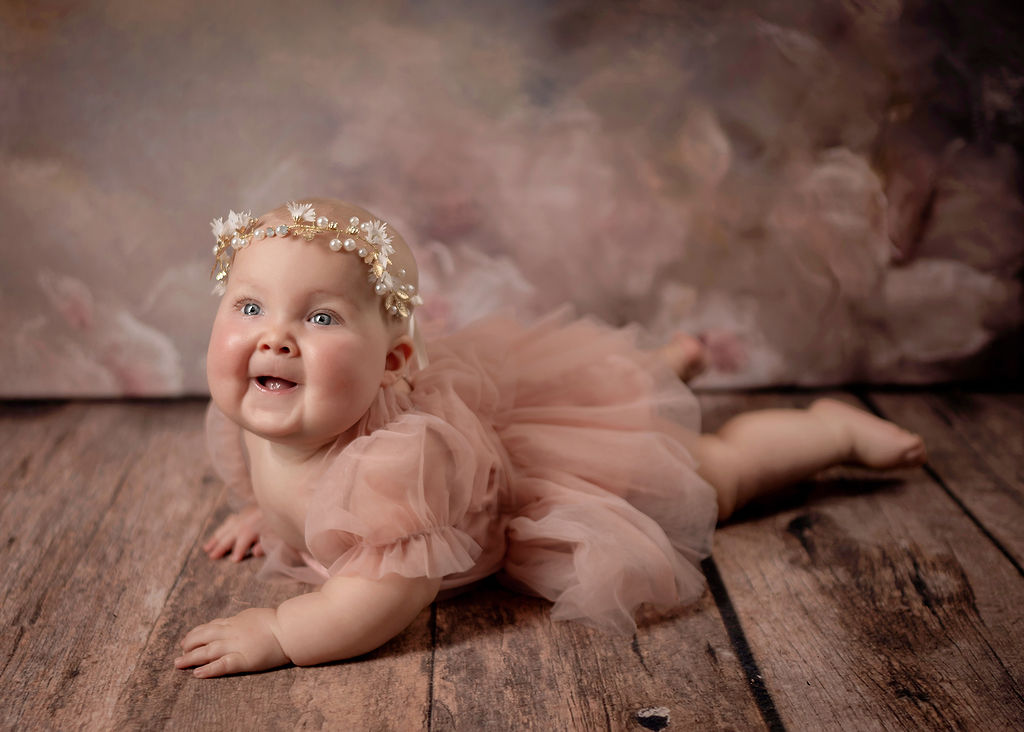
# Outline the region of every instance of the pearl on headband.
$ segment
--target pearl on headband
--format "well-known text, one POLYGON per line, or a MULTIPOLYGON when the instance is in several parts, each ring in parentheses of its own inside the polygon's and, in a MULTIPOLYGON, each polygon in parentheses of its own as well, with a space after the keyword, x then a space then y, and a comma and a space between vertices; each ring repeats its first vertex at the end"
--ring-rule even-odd
POLYGON ((216 260, 210 276, 215 280, 214 293, 220 295, 224 293, 228 276, 236 251, 247 246, 254 240, 295 235, 309 241, 322 234, 334 234, 327 245, 333 252, 353 252, 370 267, 369 279, 376 294, 384 298, 384 309, 394 317, 405 319, 410 316, 413 306, 423 304, 414 284, 404 282, 405 269, 392 274, 390 255, 395 253, 388 223, 375 219, 362 221, 356 216, 351 217, 344 228, 327 217, 317 215, 312 204, 292 202, 286 205, 293 223, 261 227, 261 222, 252 216, 250 211, 230 212, 226 221, 219 217, 210 223, 216 242, 212 250, 216 260))

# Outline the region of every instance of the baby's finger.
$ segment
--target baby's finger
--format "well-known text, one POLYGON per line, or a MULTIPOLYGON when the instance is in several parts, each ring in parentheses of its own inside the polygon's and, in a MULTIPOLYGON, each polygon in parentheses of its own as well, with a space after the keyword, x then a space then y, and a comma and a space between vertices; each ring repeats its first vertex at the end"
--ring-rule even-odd
POLYGON ((180 642, 180 647, 187 652, 192 650, 198 647, 218 640, 224 636, 223 625, 223 619, 219 619, 197 626, 188 632, 180 642))
POLYGON ((192 673, 198 678, 210 678, 229 674, 238 673, 248 670, 244 662, 244 658, 239 652, 231 652, 218 658, 210 663, 195 669, 192 673))
POLYGON ((208 557, 211 559, 218 559, 226 557, 230 554, 234 546, 233 542, 225 542, 217 547, 213 552, 208 553, 208 557))
POLYGON ((260 541, 258 539, 253 546, 251 552, 254 557, 261 557, 265 556, 265 552, 260 541))
POLYGON ((217 538, 211 538, 203 547, 204 552, 212 559, 216 559, 225 555, 231 548, 231 541, 217 538))
POLYGON ((251 551, 254 556, 260 556, 255 553, 255 548, 259 542, 259 532, 254 530, 250 530, 241 532, 236 541, 235 551, 232 557, 236 561, 241 561, 251 551))
POLYGON ((236 532, 236 528, 239 522, 238 516, 231 515, 215 528, 210 537, 209 541, 220 540, 233 536, 236 532))
POLYGON ((223 544, 225 540, 230 538, 233 534, 230 532, 225 530, 225 526, 222 525, 212 532, 204 544, 204 548, 215 546, 219 544, 223 544))
POLYGON ((243 533, 236 538, 231 555, 230 559, 235 562, 240 562, 247 554, 257 538, 254 534, 243 533))
POLYGON ((226 654, 228 651, 220 640, 214 642, 196 647, 183 654, 175 659, 175 667, 180 668, 184 668, 204 665, 212 662, 226 654))

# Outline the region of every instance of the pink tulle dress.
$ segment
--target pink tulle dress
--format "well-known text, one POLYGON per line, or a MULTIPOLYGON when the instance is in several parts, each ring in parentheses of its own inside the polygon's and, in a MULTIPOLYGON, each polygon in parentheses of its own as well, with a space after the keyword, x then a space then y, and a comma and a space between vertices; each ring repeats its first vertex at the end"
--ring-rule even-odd
MULTIPOLYGON (((717 510, 715 490, 695 473, 695 461, 686 447, 699 430, 699 410, 694 396, 669 369, 657 366, 635 346, 636 333, 559 313, 530 326, 496 315, 430 344, 428 366, 410 376, 411 390, 384 388, 360 423, 358 438, 329 452, 311 490, 305 525, 306 545, 300 552, 270 534, 260 537, 268 557, 262 573, 318 584, 333 575, 377 578, 389 573, 442 578, 442 590, 456 588, 497 573, 506 584, 553 601, 552 616, 627 634, 635 629, 634 612, 643 603, 664 607, 693 602, 705 589, 698 562, 709 554, 717 510)), ((217 471, 238 490, 251 492, 239 429, 211 404, 207 422, 209 448, 217 471)))

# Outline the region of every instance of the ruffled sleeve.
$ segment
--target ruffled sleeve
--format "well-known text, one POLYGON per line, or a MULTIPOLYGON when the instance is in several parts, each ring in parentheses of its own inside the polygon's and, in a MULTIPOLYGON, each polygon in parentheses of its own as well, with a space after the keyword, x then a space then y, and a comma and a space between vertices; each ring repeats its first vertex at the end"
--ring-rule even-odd
POLYGON ((237 508, 254 500, 248 466, 245 455, 240 428, 228 419, 211 400, 207 409, 205 425, 207 448, 214 470, 228 487, 231 501, 237 508))
POLYGON ((481 470, 472 441, 438 416, 420 413, 405 413, 386 425, 358 438, 336 454, 329 457, 324 472, 314 486, 307 513, 306 536, 308 550, 332 575, 357 576, 375 579, 392 573, 408 577, 440 578, 471 569, 482 551, 480 545, 458 526, 473 506, 473 494, 487 478, 487 469, 481 470))

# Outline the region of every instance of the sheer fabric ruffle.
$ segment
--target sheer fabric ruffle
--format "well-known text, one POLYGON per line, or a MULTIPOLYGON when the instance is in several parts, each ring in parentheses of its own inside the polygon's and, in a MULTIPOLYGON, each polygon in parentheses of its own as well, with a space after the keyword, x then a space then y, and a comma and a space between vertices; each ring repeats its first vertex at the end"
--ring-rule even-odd
MULTIPOLYGON (((507 584, 553 601, 553 618, 579 621, 620 632, 632 632, 636 608, 643 602, 666 607, 695 600, 704 590, 699 561, 708 554, 718 509, 714 490, 697 475, 695 462, 685 446, 700 430, 697 400, 677 378, 636 348, 636 331, 614 329, 560 312, 529 327, 503 316, 492 316, 430 345, 429 366, 410 377, 411 390, 383 389, 361 422, 356 440, 330 450, 310 493, 305 530, 306 547, 296 550, 270 537, 262 538, 268 557, 264 572, 316 583, 331 575, 377 578, 389 573, 442 578, 442 589, 456 588, 497 572, 507 584)), ((242 486, 247 479, 237 430, 212 406, 208 423, 213 459, 224 479, 242 486)))

